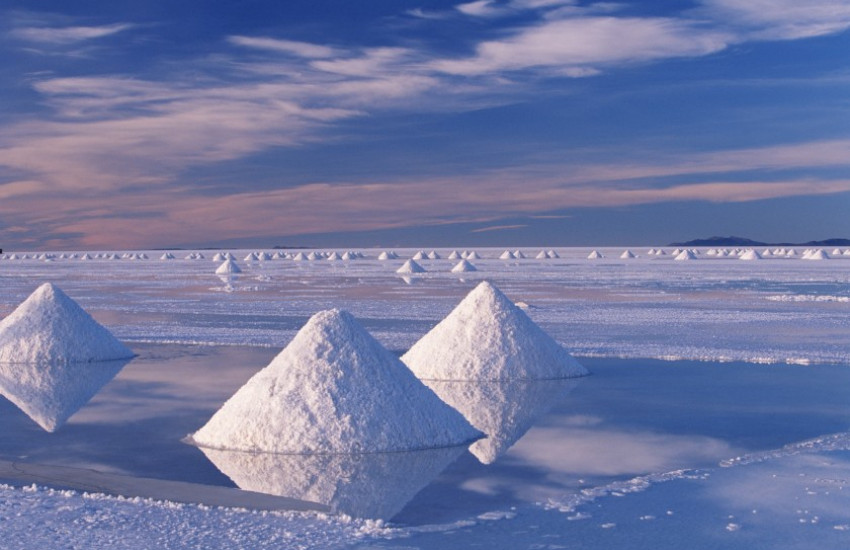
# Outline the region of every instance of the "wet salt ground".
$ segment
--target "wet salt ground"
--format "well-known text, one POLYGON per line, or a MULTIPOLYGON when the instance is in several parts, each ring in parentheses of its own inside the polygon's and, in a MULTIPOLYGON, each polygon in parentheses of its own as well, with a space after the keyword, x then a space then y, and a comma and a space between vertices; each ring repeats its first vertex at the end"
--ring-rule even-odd
MULTIPOLYGON (((423 479, 418 494, 395 495, 396 484, 383 485, 379 475, 370 486, 370 491, 407 504, 393 521, 408 526, 457 523, 514 509, 536 514, 554 514, 535 503, 564 502, 584 490, 646 475, 685 469, 716 468, 721 461, 746 454, 767 451, 825 434, 850 431, 850 405, 845 396, 850 383, 850 370, 844 366, 770 366, 735 363, 678 362, 590 359, 583 361, 595 374, 551 394, 550 403, 538 402, 545 410, 526 410, 527 415, 542 414, 520 440, 492 464, 484 465, 466 451, 433 480, 423 479)), ((0 434, 0 459, 89 468, 134 476, 233 486, 199 450, 179 440, 199 427, 242 383, 271 359, 277 350, 261 348, 158 345, 135 345, 139 357, 129 365, 59 431, 48 435, 9 402, 0 400, 4 429, 0 434)), ((506 395, 514 404, 518 395, 506 395)))

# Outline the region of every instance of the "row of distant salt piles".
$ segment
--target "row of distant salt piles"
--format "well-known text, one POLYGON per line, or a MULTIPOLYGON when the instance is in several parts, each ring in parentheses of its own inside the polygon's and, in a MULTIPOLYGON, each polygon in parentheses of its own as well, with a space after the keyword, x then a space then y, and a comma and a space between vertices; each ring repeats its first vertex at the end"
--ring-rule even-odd
POLYGON ((588 373, 567 351, 545 333, 495 287, 483 281, 442 321, 399 359, 373 338, 350 314, 337 310, 323 311, 313 316, 283 351, 233 395, 190 439, 202 448, 238 451, 305 454, 322 453, 367 453, 415 450, 466 445, 483 436, 460 413, 445 403, 420 380, 502 380, 559 379, 583 376, 588 373))
POLYGON ((38 288, 8 316, 0 324, 0 392, 46 430, 52 432, 85 404, 133 357, 133 353, 62 291, 50 283, 45 283, 38 288))
MULTIPOLYGON (((717 258, 735 258, 743 260, 759 260, 765 258, 792 258, 798 256, 795 249, 776 249, 772 250, 766 249, 761 253, 753 249, 737 249, 733 250, 723 249, 710 249, 705 252, 705 256, 717 258)), ((850 248, 843 251, 839 249, 832 250, 831 256, 821 249, 808 249, 803 252, 800 258, 807 260, 824 260, 833 257, 850 257, 850 248)), ((678 261, 697 259, 702 253, 696 249, 675 249, 669 255, 678 261)), ((646 254, 650 256, 665 256, 669 254, 662 249, 650 249, 646 254)), ((627 249, 618 258, 623 259, 634 259, 638 257, 632 251, 627 249)), ((587 259, 604 259, 605 255, 594 249, 587 257, 587 259)))

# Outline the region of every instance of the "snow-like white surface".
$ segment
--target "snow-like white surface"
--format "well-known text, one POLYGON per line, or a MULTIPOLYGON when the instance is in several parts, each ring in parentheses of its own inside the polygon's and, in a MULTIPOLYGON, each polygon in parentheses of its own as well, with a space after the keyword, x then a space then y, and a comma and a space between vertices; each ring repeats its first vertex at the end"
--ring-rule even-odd
POLYGON ((43 363, 55 364, 84 363, 132 358, 133 353, 59 288, 50 283, 44 283, 0 323, 0 363, 43 363))
POLYGON ((396 358, 363 329, 351 315, 343 311, 329 310, 314 315, 289 344, 271 363, 240 388, 192 438, 197 445, 217 449, 287 453, 350 453, 399 451, 456 446, 475 439, 481 435, 456 411, 446 405, 396 358))
POLYGON ((442 380, 524 380, 570 378, 588 374, 586 370, 560 345, 535 324, 526 314, 490 283, 485 281, 481 283, 442 321, 412 347, 402 359, 419 378, 442 380))
POLYGON ((477 271, 476 267, 466 259, 462 259, 450 270, 454 273, 468 272, 472 272, 477 271))

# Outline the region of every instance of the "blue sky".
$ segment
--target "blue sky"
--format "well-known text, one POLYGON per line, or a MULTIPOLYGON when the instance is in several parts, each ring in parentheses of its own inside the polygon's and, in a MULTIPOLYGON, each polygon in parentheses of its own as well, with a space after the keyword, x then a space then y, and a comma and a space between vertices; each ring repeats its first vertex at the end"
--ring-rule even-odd
POLYGON ((850 236, 850 5, 846 0, 731 0, 615 2, 524 0, 459 2, 385 1, 149 1, 7 2, 0 9, 0 106, 0 243, 6 249, 310 245, 555 245, 654 244, 718 234, 735 234, 768 241, 795 241, 850 236))

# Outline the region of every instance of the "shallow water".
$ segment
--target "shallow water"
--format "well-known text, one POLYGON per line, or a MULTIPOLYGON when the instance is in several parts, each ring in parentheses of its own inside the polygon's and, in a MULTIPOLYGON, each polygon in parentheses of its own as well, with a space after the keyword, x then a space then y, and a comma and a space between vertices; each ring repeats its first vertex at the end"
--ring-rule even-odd
MULTIPOLYGON (((278 468, 274 491, 299 490, 298 498, 331 493, 347 512, 379 510, 395 514, 395 522, 412 525, 459 521, 495 510, 558 499, 585 489, 644 474, 714 466, 723 460, 850 428, 850 405, 846 398, 850 369, 840 365, 788 366, 676 361, 588 359, 583 361, 594 375, 542 392, 539 387, 463 389, 471 420, 480 423, 473 412, 490 411, 488 430, 501 429, 496 438, 518 441, 508 448, 487 449, 483 454, 466 452, 442 465, 414 457, 378 464, 305 462, 278 468), (371 475, 369 497, 379 494, 388 506, 362 501, 363 477, 371 475), (398 479, 412 472, 426 473, 402 487, 398 479), (282 470, 298 471, 299 483, 289 482, 282 470), (333 481, 324 474, 336 471, 333 481)), ((4 427, 0 435, 0 459, 89 468, 128 475, 228 486, 235 485, 200 450, 180 440, 201 426, 235 390, 277 353, 272 348, 141 344, 133 347, 139 355, 58 431, 48 434, 8 401, 0 401, 4 427)), ((246 461, 230 460, 224 469, 237 480, 257 479, 257 472, 276 471, 265 461, 240 473, 232 469, 246 461)))

